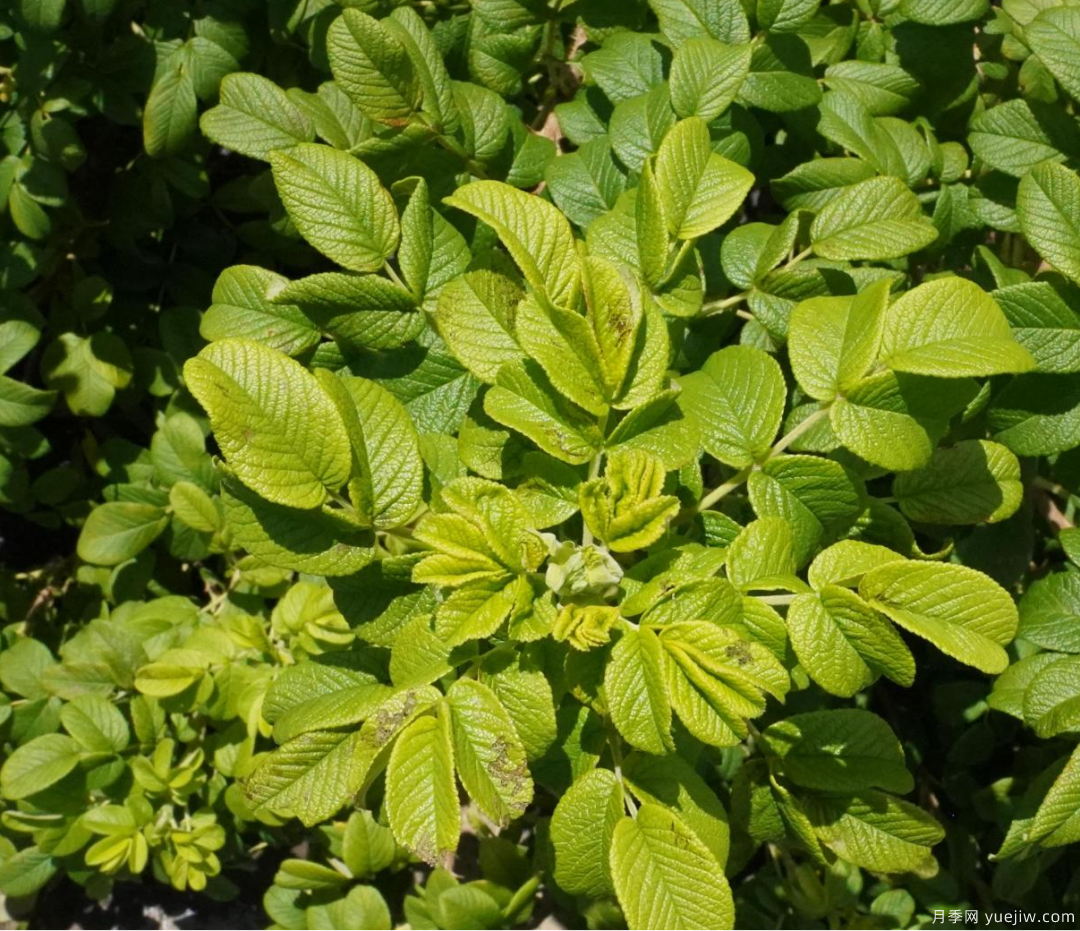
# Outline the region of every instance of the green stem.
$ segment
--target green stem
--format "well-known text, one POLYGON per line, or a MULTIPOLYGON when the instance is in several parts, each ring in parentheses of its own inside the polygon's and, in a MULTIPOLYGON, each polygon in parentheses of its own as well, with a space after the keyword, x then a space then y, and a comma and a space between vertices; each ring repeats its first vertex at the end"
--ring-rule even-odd
POLYGON ((483 167, 478 164, 456 140, 445 134, 440 133, 435 136, 436 142, 445 149, 460 158, 469 172, 476 177, 482 180, 487 180, 488 176, 483 167))
POLYGON ((664 279, 665 283, 669 280, 671 276, 680 265, 688 253, 694 246, 695 240, 689 239, 684 241, 669 262, 664 274, 664 279))
POLYGON ((1032 483, 1035 487, 1045 491, 1067 502, 1072 493, 1065 487, 1042 476, 1036 476, 1032 483))
POLYGON ((693 510, 696 513, 709 509, 729 494, 739 488, 745 483, 752 471, 751 466, 733 475, 729 480, 704 496, 693 510))
POLYGON ((409 291, 409 288, 390 264, 388 260, 384 260, 382 267, 383 270, 392 281, 404 290, 409 291))
POLYGON ((793 257, 780 270, 788 270, 794 267, 813 254, 813 246, 809 246, 804 250, 793 257))
MULTIPOLYGON (((588 481, 596 480, 599 476, 604 452, 603 448, 592 457, 589 466, 588 481)), ((594 536, 583 516, 582 546, 590 546, 594 541, 594 536)), ((610 411, 606 411, 598 420, 598 426, 601 436, 605 438, 610 411)))
POLYGON ((624 802, 632 817, 636 814, 637 808, 631 794, 623 783, 622 768, 623 761, 621 743, 621 738, 608 718, 608 744, 612 753, 613 766, 615 775, 623 792, 624 802))
POLYGON ((774 458, 785 450, 797 439, 811 429, 829 413, 829 406, 825 406, 806 417, 771 448, 766 460, 774 458))
MULTIPOLYGON (((752 288, 720 299, 705 302, 702 307, 701 315, 706 316, 724 311, 737 306, 747 300, 753 290, 752 288)), ((813 254, 813 247, 811 246, 794 256, 778 270, 783 271, 791 269, 813 254)), ((740 313, 738 314, 746 319, 753 319, 752 315, 740 313)))
MULTIPOLYGON (((686 509, 678 515, 673 523, 680 523, 711 507, 744 484, 755 467, 751 466, 738 472, 724 483, 704 496, 697 505, 686 509)), ((770 450, 763 461, 767 461, 779 455, 785 450, 799 437, 808 431, 817 423, 828 414, 828 405, 808 416, 778 441, 770 450)))
POLYGON ((725 298, 707 302, 702 307, 702 315, 709 315, 722 312, 743 302, 747 299, 751 292, 748 290, 725 298))

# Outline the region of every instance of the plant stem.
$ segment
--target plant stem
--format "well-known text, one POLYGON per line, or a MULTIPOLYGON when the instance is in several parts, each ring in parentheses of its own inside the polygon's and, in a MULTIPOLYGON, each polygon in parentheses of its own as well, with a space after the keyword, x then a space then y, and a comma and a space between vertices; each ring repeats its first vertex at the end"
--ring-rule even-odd
POLYGON ((631 815, 636 815, 637 809, 630 792, 626 791, 623 785, 622 766, 622 757, 621 738, 611 725, 609 718, 608 735, 608 743, 612 753, 613 768, 615 776, 623 790, 624 801, 631 815))
MULTIPOLYGON (((601 448, 590 461, 587 481, 592 481, 599 477, 604 452, 601 448)), ((583 525, 582 546, 590 546, 594 541, 594 537, 583 514, 582 519, 583 525)), ((606 440, 606 430, 610 411, 605 411, 598 421, 599 432, 606 440)))
POLYGON ((665 283, 671 276, 683 261, 686 255, 695 245, 695 240, 689 239, 684 241, 675 254, 669 262, 665 271, 664 277, 665 283))
POLYGON ((410 290, 398 274, 389 263, 389 260, 384 260, 382 267, 383 270, 392 281, 406 291, 410 290))
POLYGON ((1050 480, 1042 476, 1036 476, 1032 483, 1035 487, 1043 490, 1067 502, 1071 495, 1070 491, 1061 485, 1050 480))
POLYGON ((752 471, 751 466, 735 474, 732 478, 704 496, 694 509, 694 513, 710 509, 715 504, 740 487, 745 483, 752 471))
POLYGON ((806 417, 774 445, 767 456, 766 461, 775 457, 783 452, 797 439, 811 429, 829 413, 829 406, 825 406, 806 417))
POLYGON ((809 257, 813 254, 813 246, 809 246, 804 250, 793 257, 783 266, 781 270, 787 270, 793 268, 805 259, 809 257))
MULTIPOLYGON (((701 316, 707 316, 725 311, 742 303, 749 297, 753 289, 749 289, 727 297, 705 302, 702 307, 701 316)), ((782 271, 793 268, 813 253, 812 246, 794 256, 778 270, 782 271)), ((753 319, 752 315, 739 313, 746 319, 753 319)))
POLYGON ((702 315, 708 316, 709 315, 722 312, 741 303, 746 300, 751 292, 747 290, 723 299, 707 302, 702 307, 702 315))
MULTIPOLYGON (((681 522, 711 507, 744 484, 755 467, 751 466, 738 472, 727 481, 704 496, 696 506, 686 509, 676 517, 675 522, 681 522)), ((829 407, 824 407, 807 417, 784 436, 772 447, 763 461, 766 462, 782 453, 800 436, 804 434, 828 414, 829 407)))

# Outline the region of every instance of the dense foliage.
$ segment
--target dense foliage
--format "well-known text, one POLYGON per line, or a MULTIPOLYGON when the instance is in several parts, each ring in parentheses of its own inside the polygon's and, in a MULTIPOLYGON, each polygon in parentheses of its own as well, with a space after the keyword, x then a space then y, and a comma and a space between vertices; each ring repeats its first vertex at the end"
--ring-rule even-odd
POLYGON ((70 903, 160 883, 190 894, 199 914, 239 896, 281 928, 500 928, 554 921, 593 928, 924 927, 942 910, 1080 912, 1080 530, 1073 528, 1080 469, 1080 2, 1065 0, 686 0, 14 0, 0 9, 0 913, 34 924, 55 889, 70 903))

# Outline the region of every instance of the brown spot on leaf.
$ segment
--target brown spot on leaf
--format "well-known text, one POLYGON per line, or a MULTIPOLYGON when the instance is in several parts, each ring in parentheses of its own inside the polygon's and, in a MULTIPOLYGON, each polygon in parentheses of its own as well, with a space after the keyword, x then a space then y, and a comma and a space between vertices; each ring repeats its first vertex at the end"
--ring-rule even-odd
POLYGON ((725 648, 725 655, 740 666, 746 666, 752 662, 752 657, 749 646, 742 642, 737 642, 729 645, 725 648))

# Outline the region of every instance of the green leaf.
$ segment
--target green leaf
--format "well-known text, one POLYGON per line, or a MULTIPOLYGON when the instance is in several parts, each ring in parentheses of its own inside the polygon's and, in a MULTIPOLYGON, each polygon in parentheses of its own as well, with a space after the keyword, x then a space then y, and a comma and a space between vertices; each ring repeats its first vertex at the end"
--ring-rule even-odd
POLYGON ((808 23, 818 11, 820 0, 757 0, 756 9, 756 19, 761 27, 776 32, 791 32, 796 31, 808 23))
POLYGON ((870 368, 878 356, 884 315, 888 306, 890 284, 884 279, 873 284, 858 295, 814 297, 801 302, 792 311, 788 334, 788 349, 793 372, 801 388, 812 397, 822 401, 832 401, 838 394, 854 385, 870 368))
POLYGON ((784 585, 794 578, 796 570, 791 529, 784 519, 773 517, 766 517, 754 521, 744 527, 729 547, 726 556, 727 571, 732 584, 742 591, 784 585))
POLYGON ((709 850, 721 866, 727 864, 729 845, 728 815, 716 794, 688 762, 676 754, 661 757, 633 752, 624 760, 622 775, 631 791, 640 802, 662 806, 674 812, 709 850))
POLYGON ((904 562, 887 564, 869 571, 859 584, 859 593, 872 605, 900 626, 930 641, 949 656, 988 673, 998 674, 1007 667, 1009 660, 1004 648, 1014 638, 1018 623, 1017 608, 1009 594, 989 577, 973 569, 953 564, 904 562))
MULTIPOLYGON (((670 243, 663 195, 656 179, 653 160, 649 159, 643 163, 638 187, 634 192, 633 208, 634 232, 638 263, 645 281, 650 288, 657 289, 663 284, 668 272, 668 259, 670 243)), ((600 224, 594 223, 592 228, 593 232, 600 224)))
MULTIPOLYGON (((873 61, 848 60, 830 64, 825 73, 825 84, 829 89, 839 91, 857 99, 871 116, 891 115, 905 110, 920 91, 919 82, 899 65, 873 61)), ((804 163, 809 167, 816 163, 804 163)))
POLYGON ((840 857, 850 863, 875 872, 931 874, 937 869, 930 849, 944 838, 945 832, 936 820, 916 806, 884 793, 871 790, 848 796, 817 796, 806 799, 806 812, 821 842, 840 857))
POLYGON ((1071 569, 1064 572, 1051 574, 1035 581, 1024 594, 1019 604, 1020 622, 1017 636, 1046 649, 1080 654, 1080 624, 1076 623, 1080 615, 1080 574, 1071 569))
MULTIPOLYGON (((873 166, 881 174, 905 180, 908 175, 907 164, 901 142, 890 129, 907 124, 875 119, 861 95, 832 90, 822 101, 818 131, 838 146, 857 155, 873 166)), ((915 136, 916 146, 921 141, 915 136)))
POLYGON ((154 662, 138 668, 135 680, 135 687, 144 695, 154 698, 166 698, 178 695, 197 683, 204 680, 204 676, 210 665, 212 656, 198 650, 177 648, 164 651, 154 662))
POLYGON ((351 271, 370 272, 378 270, 397 249, 400 233, 397 211, 389 192, 383 187, 374 171, 352 155, 323 145, 303 143, 284 151, 273 151, 270 157, 276 187, 289 216, 305 239, 326 256, 351 271))
POLYGON ((460 813, 454 776, 454 748, 451 733, 451 713, 446 707, 439 706, 435 713, 418 717, 405 727, 394 743, 387 768, 386 783, 386 806, 390 824, 398 841, 427 863, 435 865, 456 849, 460 832, 460 813))
POLYGON ((612 453, 620 449, 634 449, 644 451, 658 458, 668 470, 679 469, 686 465, 698 455, 701 445, 697 420, 685 412, 679 390, 673 387, 662 392, 646 403, 629 412, 607 438, 606 449, 612 453))
POLYGON ((641 172, 649 155, 656 151, 669 129, 674 125, 676 118, 671 106, 669 86, 666 81, 646 93, 619 102, 614 109, 610 121, 610 136, 612 148, 624 165, 631 170, 641 172))
POLYGON ((392 11, 389 17, 381 20, 381 25, 400 40, 406 49, 410 60, 422 86, 423 113, 437 130, 452 132, 459 128, 460 122, 451 80, 444 63, 435 37, 418 13, 411 8, 399 6, 392 11))
POLYGON ((968 440, 949 448, 936 450, 928 464, 921 469, 897 475, 893 484, 893 492, 905 516, 914 521, 945 524, 994 523, 1010 517, 1020 505, 1024 493, 1019 462, 1007 448, 999 444, 984 440, 968 440))
POLYGON ((571 894, 595 897, 614 893, 609 857, 615 828, 623 814, 623 793, 617 777, 608 769, 593 769, 579 777, 559 799, 551 818, 551 837, 554 848, 554 877, 559 887, 571 894))
POLYGON ((1036 101, 1008 100, 979 114, 972 122, 968 140, 974 155, 991 167, 1021 179, 1043 161, 1063 162, 1080 153, 1080 128, 1061 108, 1036 101))
POLYGON ((787 521, 793 532, 793 554, 797 565, 802 566, 825 544, 832 542, 847 531, 865 508, 865 491, 839 463, 816 456, 784 455, 769 460, 748 477, 747 490, 751 504, 759 517, 778 517, 787 521))
POLYGON ((20 182, 12 186, 6 204, 8 213, 19 232, 33 240, 42 240, 49 236, 52 229, 52 224, 49 215, 29 193, 20 182))
POLYGON ((505 708, 489 688, 476 680, 463 678, 456 681, 447 692, 447 703, 450 710, 456 768, 463 786, 482 811, 498 825, 504 826, 522 815, 533 797, 533 786, 528 767, 525 749, 505 708))
POLYGON ((1021 180, 1016 203, 1016 210, 1023 233, 1038 253, 1053 266, 1075 281, 1080 282, 1080 218, 1080 179, 1074 171, 1050 161, 1036 167, 1021 180))
POLYGON ((1052 848, 1076 842, 1080 837, 1080 748, 1074 751, 1063 769, 1047 792, 1033 818, 1027 833, 1027 842, 1036 842, 1043 847, 1052 848))
POLYGON ((300 509, 270 502, 233 477, 224 475, 222 498, 233 545, 271 566, 326 576, 349 575, 367 566, 374 558, 373 539, 369 532, 358 529, 355 523, 340 514, 323 509, 300 509))
POLYGON ((786 621, 792 646, 800 662, 814 681, 829 693, 850 698, 869 686, 883 673, 901 685, 911 686, 915 676, 914 660, 904 641, 892 626, 855 593, 827 583, 817 593, 797 595, 789 608, 786 621))
POLYGON ((722 114, 733 102, 750 68, 751 50, 749 45, 729 46, 709 37, 701 37, 688 40, 676 49, 671 65, 670 78, 671 103, 676 113, 681 118, 695 116, 710 122, 722 114))
POLYGON ((389 908, 382 895, 374 886, 353 886, 344 897, 322 903, 317 899, 304 911, 306 926, 333 929, 365 928, 374 931, 388 931, 393 927, 389 908))
POLYGON ((1080 52, 1080 10, 1067 7, 1046 7, 1026 26, 1023 33, 1025 41, 1067 93, 1075 99, 1080 99, 1080 80, 1075 69, 1076 57, 1080 52))
POLYGON ((744 81, 739 94, 739 102, 768 111, 782 113, 800 110, 818 104, 822 98, 822 91, 813 73, 813 63, 809 46, 800 36, 780 33, 769 33, 764 40, 754 46, 750 72, 744 81))
POLYGON ((375 529, 387 529, 407 523, 421 505, 423 486, 423 463, 420 455, 418 435, 405 407, 385 389, 374 382, 354 376, 334 377, 322 369, 317 376, 321 385, 335 401, 351 441, 355 463, 349 483, 349 491, 354 507, 375 529))
POLYGON ((873 167, 861 159, 848 157, 818 158, 804 163, 772 182, 772 192, 786 210, 805 209, 818 212, 831 200, 854 184, 874 177, 876 173, 873 167))
POLYGON ((703 34, 727 43, 747 42, 751 38, 750 29, 746 14, 740 5, 728 4, 714 0, 649 0, 649 5, 659 21, 661 30, 675 47, 703 34))
POLYGON ((1072 290, 1058 290, 1046 280, 1011 284, 992 293, 1009 322, 1014 337, 1036 360, 1038 371, 1048 373, 1066 373, 1080 371, 1080 318, 1066 300, 1074 295, 1072 290))
POLYGON ((299 364, 284 355, 250 340, 231 339, 214 342, 185 364, 184 377, 190 391, 209 414, 218 445, 237 478, 272 503, 299 508, 316 508, 349 479, 352 464, 348 434, 336 407, 316 379, 299 364))
POLYGON ((807 578, 813 588, 820 591, 827 585, 838 585, 844 587, 855 587, 864 574, 871 569, 889 562, 902 561, 905 557, 887 547, 855 540, 843 540, 829 547, 818 554, 809 567, 807 578))
POLYGON ((605 135, 586 142, 574 152, 557 157, 550 162, 545 173, 546 186, 559 209, 577 226, 584 228, 599 216, 614 208, 619 196, 626 189, 626 179, 613 159, 609 138, 605 135))
POLYGON ((168 523, 168 518, 160 507, 128 501, 113 501, 97 505, 90 513, 80 533, 77 548, 79 557, 87 562, 107 566, 119 565, 136 556, 150 545, 164 530, 168 523))
POLYGON ((893 731, 883 719, 867 711, 852 708, 795 714, 767 728, 761 735, 765 746, 782 761, 784 775, 798 785, 819 791, 853 793, 873 788, 904 794, 913 790, 914 780, 904 763, 904 752, 893 731))
POLYGON ((1074 447, 1076 433, 1080 426, 1080 380, 1074 375, 1031 375, 1015 377, 993 398, 988 411, 988 423, 995 439, 1020 456, 1052 455, 1074 447))
POLYGON ((720 865, 706 847, 677 815, 658 805, 647 803, 641 806, 635 817, 622 819, 615 828, 610 856, 612 876, 618 898, 630 927, 644 929, 684 928, 697 929, 734 926, 734 907, 729 888, 720 865))
POLYGON ((147 153, 153 157, 161 157, 178 153, 186 147, 195 134, 198 119, 197 102, 191 47, 186 43, 172 53, 154 83, 143 112, 143 143, 147 153))
POLYGON ((272 151, 312 141, 315 130, 311 119, 272 81, 253 73, 228 74, 221 80, 219 104, 203 114, 199 122, 203 134, 218 144, 253 158, 266 160, 272 151))
POLYGON ((957 379, 943 380, 891 372, 884 372, 866 378, 852 386, 843 397, 837 398, 830 410, 830 423, 839 441, 852 452, 871 463, 890 470, 905 471, 920 468, 929 461, 938 440, 947 433, 951 416, 964 408, 977 392, 973 382, 957 379))
POLYGON ((47 416, 56 401, 56 391, 44 391, 5 376, 0 375, 0 427, 23 427, 36 422, 47 416))
POLYGON ((335 661, 332 654, 325 662, 314 660, 285 668, 267 691, 262 708, 263 717, 274 726, 274 739, 283 744, 304 733, 356 724, 371 716, 392 694, 392 688, 379 682, 372 674, 335 661))
POLYGON ((735 629, 723 627, 708 621, 689 621, 664 625, 660 630, 668 692, 672 707, 688 730, 702 742, 719 747, 734 746, 747 737, 748 731, 745 719, 758 716, 765 710, 765 693, 771 694, 782 700, 789 686, 788 673, 768 648, 760 643, 748 640, 735 629))
POLYGON ((329 334, 345 349, 367 349, 378 350, 398 347, 417 337, 425 329, 422 315, 416 312, 416 299, 413 294, 385 278, 374 275, 359 275, 336 272, 325 272, 312 275, 284 285, 271 297, 275 304, 295 305, 306 319, 309 327, 329 334))
POLYGON ((699 422, 705 450, 725 464, 738 468, 745 468, 767 455, 780 427, 786 396, 785 382, 779 364, 762 350, 748 346, 731 346, 712 354, 699 370, 679 379, 683 389, 682 403, 691 416, 699 422))
POLYGON ((557 738, 557 727, 555 703, 551 685, 536 654, 524 651, 514 656, 498 655, 490 657, 482 666, 480 680, 492 690, 510 717, 531 762, 540 759, 557 738))
POLYGON ((397 847, 392 833, 388 828, 377 822, 369 811, 362 810, 351 813, 342 836, 342 859, 354 877, 362 878, 371 877, 382 870, 391 866, 397 855, 397 847))
POLYGON ((539 198, 496 181, 477 181, 458 188, 453 195, 445 199, 445 203, 475 217, 493 228, 533 289, 552 303, 571 307, 580 289, 580 276, 576 246, 569 223, 555 206, 539 198))
POLYGON ((1024 720, 1024 701, 1027 690, 1035 676, 1044 668, 1062 658, 1060 654, 1045 652, 1029 655, 1011 664, 1008 669, 995 680, 991 693, 987 698, 987 704, 993 709, 1012 716, 1022 721, 1024 720))
POLYGON ((245 794, 254 811, 265 810, 282 816, 299 818, 308 827, 332 817, 358 791, 366 772, 366 762, 359 753, 361 733, 353 730, 317 730, 304 733, 290 740, 266 757, 244 784, 245 794))
POLYGON ((393 126, 402 126, 412 121, 420 108, 425 89, 406 47, 397 33, 358 9, 349 8, 330 25, 326 40, 330 65, 337 83, 359 109, 370 119, 393 126))
POLYGON ((519 575, 512 584, 504 585, 499 581, 492 581, 489 587, 472 586, 450 593, 437 609, 435 619, 435 631, 440 641, 447 646, 452 647, 474 640, 490 637, 509 619, 516 618, 529 611, 534 599, 534 592, 525 577, 519 575))
POLYGON ((937 239, 937 230, 923 212, 917 197, 898 178, 887 176, 859 182, 840 190, 820 209, 811 226, 810 237, 815 253, 824 258, 836 260, 879 260, 897 258, 925 248, 937 239))
POLYGON ((617 32, 605 39, 601 48, 583 57, 581 65, 588 81, 600 87, 611 102, 616 104, 624 100, 644 93, 661 82, 663 75, 661 54, 649 36, 626 32, 617 32))
POLYGON ((133 361, 127 345, 115 334, 100 331, 88 337, 81 337, 73 333, 64 333, 46 349, 42 359, 42 372, 47 386, 62 393, 72 413, 81 416, 101 417, 110 408, 118 389, 126 388, 132 380, 134 369, 133 361))
POLYGON ((952 277, 927 282, 905 293, 885 313, 881 362, 896 371, 953 378, 1028 371, 1035 364, 1029 353, 1013 338, 1007 319, 993 298, 972 282, 960 278, 952 277))
POLYGON ((1076 676, 1080 670, 1080 656, 1059 657, 1042 666, 1034 673, 1023 695, 1022 714, 1024 721, 1043 739, 1074 731, 1080 724, 1080 679, 1076 676))
POLYGON ((493 384, 503 364, 526 359, 516 336, 515 317, 524 292, 516 280, 495 268, 477 268, 453 279, 440 292, 435 318, 440 333, 458 361, 477 377, 489 384, 493 384))
POLYGON ((19 800, 44 790, 58 782, 75 768, 82 754, 78 744, 70 737, 60 734, 45 734, 34 739, 14 750, 0 769, 0 791, 8 800, 19 800))
POLYGON ((901 0, 900 11, 902 15, 916 22, 934 26, 941 26, 972 21, 984 17, 989 10, 989 0, 901 0))
POLYGON ((701 118, 692 117, 679 122, 666 134, 657 154, 654 169, 669 231, 676 239, 694 239, 720 226, 738 211, 754 182, 754 176, 744 168, 712 152, 707 124, 701 118))
POLYGON ((78 695, 61 709, 60 718, 64 728, 87 753, 121 753, 128 745, 130 734, 128 725, 119 709, 108 700, 98 695, 78 695))
POLYGON ((289 283, 283 276, 257 266, 237 265, 225 269, 215 283, 211 304, 202 317, 199 334, 211 341, 233 337, 251 339, 289 355, 297 355, 320 342, 320 332, 296 305, 278 300, 278 295, 289 283))
POLYGON ((660 494, 664 483, 665 471, 661 461, 645 452, 630 449, 615 452, 609 457, 604 477, 584 483, 579 488, 579 503, 585 524, 615 552, 630 552, 650 546, 665 532, 668 523, 679 511, 679 501, 675 496, 660 494))
POLYGON ((436 551, 424 557, 413 569, 413 581, 453 587, 479 583, 491 589, 510 581, 510 576, 536 570, 547 555, 547 547, 529 524, 529 516, 521 502, 512 491, 496 483, 474 478, 461 478, 446 484, 441 491, 443 511, 427 513, 414 530, 415 537, 436 551))
POLYGON ((5 895, 13 898, 31 896, 45 886, 59 870, 59 866, 51 855, 43 852, 36 846, 30 846, 18 851, 0 862, 0 887, 5 895))
POLYGON ((589 322, 578 312, 555 307, 545 308, 529 295, 517 307, 516 324, 517 336, 525 352, 539 363, 554 386, 562 395, 596 416, 603 414, 607 409, 600 356, 601 351, 589 322))
POLYGON ((663 754, 673 748, 671 729, 671 712, 660 644, 656 634, 647 628, 639 630, 625 629, 612 650, 604 675, 604 687, 612 720, 622 736, 632 745, 647 752, 663 754))
POLYGON ((594 418, 585 411, 565 399, 555 391, 541 369, 533 361, 505 363, 501 368, 495 384, 484 397, 484 409, 494 420, 521 433, 533 441, 542 450, 564 462, 580 464, 591 460, 602 448, 603 438, 594 418))

